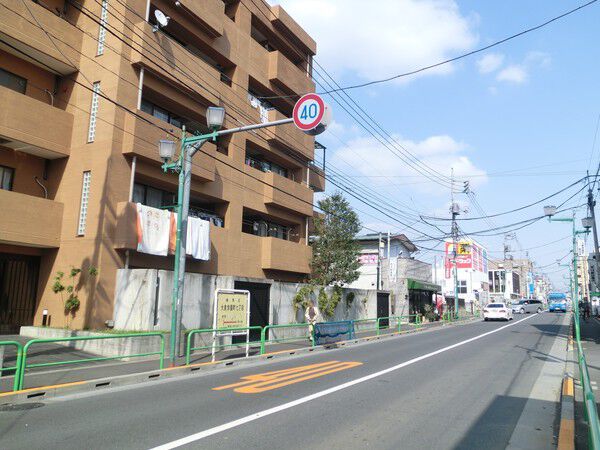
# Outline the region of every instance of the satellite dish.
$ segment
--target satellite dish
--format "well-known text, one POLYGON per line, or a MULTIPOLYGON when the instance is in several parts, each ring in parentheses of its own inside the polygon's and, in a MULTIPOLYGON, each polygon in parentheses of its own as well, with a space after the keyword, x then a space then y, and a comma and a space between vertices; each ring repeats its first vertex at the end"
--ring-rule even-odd
POLYGON ((157 32, 159 28, 165 27, 169 24, 170 17, 166 16, 163 12, 158 9, 154 11, 154 15, 157 22, 157 24, 152 31, 157 32))

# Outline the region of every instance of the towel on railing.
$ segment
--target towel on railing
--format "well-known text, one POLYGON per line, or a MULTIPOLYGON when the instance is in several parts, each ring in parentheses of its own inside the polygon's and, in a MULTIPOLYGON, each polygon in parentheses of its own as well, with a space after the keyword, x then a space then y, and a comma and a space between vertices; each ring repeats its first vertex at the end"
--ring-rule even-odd
POLYGON ((170 219, 170 212, 165 210, 149 207, 138 203, 136 204, 137 212, 137 251, 150 254, 164 256, 168 255, 169 243, 170 219))

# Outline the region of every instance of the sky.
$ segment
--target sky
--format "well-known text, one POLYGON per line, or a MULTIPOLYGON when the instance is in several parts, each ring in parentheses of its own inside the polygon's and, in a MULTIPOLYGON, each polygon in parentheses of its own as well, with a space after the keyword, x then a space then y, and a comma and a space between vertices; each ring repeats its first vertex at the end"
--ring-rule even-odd
MULTIPOLYGON (((328 175, 344 174, 344 182, 372 200, 363 202, 346 195, 359 214, 365 231, 403 232, 423 249, 415 257, 430 262, 442 256, 439 239, 449 232, 448 220, 425 219, 433 225, 425 224, 419 216, 448 218, 451 192, 443 177, 457 176, 455 199, 461 206, 461 219, 505 212, 541 200, 584 177, 587 169, 594 174, 600 161, 600 142, 594 141, 600 114, 600 1, 554 23, 486 51, 443 66, 389 82, 347 91, 351 99, 345 98, 357 113, 333 94, 323 96, 333 111, 334 123, 317 140, 326 146, 328 175), (460 192, 467 180, 476 200, 460 192), (372 125, 382 134, 375 138, 364 129, 372 125)), ((360 84, 415 70, 480 48, 566 12, 586 1, 528 0, 505 0, 501 2, 466 0, 380 0, 374 3, 357 0, 280 0, 281 4, 317 42, 315 73, 318 93, 328 89, 324 81, 330 76, 341 86, 360 84)), ((542 271, 549 274, 557 289, 564 289, 566 269, 557 267, 556 260, 566 256, 571 247, 571 225, 541 220, 519 230, 507 240, 514 258, 524 257, 526 252, 542 271)), ((583 194, 573 195, 584 186, 581 182, 552 199, 514 213, 485 220, 462 220, 460 229, 486 247, 491 258, 503 256, 504 233, 489 230, 542 215, 542 205, 565 203, 565 208, 585 203, 583 194)), ((588 214, 585 207, 577 210, 578 220, 588 214)), ((338 189, 329 182, 326 195, 338 189)))

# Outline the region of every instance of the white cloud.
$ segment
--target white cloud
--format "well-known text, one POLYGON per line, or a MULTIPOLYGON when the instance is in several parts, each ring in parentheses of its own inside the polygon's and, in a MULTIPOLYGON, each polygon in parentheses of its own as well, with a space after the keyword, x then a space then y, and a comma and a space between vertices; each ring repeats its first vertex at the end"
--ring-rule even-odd
MULTIPOLYGON (((472 48, 478 39, 474 29, 478 18, 473 14, 468 16, 462 13, 454 0, 381 0, 375 2, 360 0, 280 0, 281 4, 290 14, 317 42, 317 59, 336 76, 351 74, 367 80, 372 80, 412 70, 443 60, 472 48)), ((426 72, 420 75, 442 74, 452 72, 452 65, 446 65, 426 72)))
POLYGON ((528 80, 528 73, 524 66, 518 65, 510 65, 499 72, 496 78, 498 81, 513 82, 511 83, 521 84, 528 80))
POLYGON ((511 64, 500 71, 496 77, 497 81, 509 82, 517 84, 525 83, 529 78, 531 71, 538 68, 548 68, 551 64, 551 58, 548 53, 537 51, 529 51, 520 64, 511 64))
POLYGON ((489 53, 484 56, 477 61, 477 65, 480 73, 485 74, 493 72, 499 69, 502 65, 504 61, 504 55, 497 53, 489 53))
MULTIPOLYGON (((388 188, 397 194, 399 189, 448 195, 449 190, 427 178, 385 148, 374 137, 360 137, 348 141, 346 146, 337 149, 332 156, 334 166, 339 167, 342 162, 353 167, 357 174, 361 176, 361 181, 365 184, 374 183, 379 188, 388 188)), ((420 141, 405 139, 398 135, 392 135, 395 141, 429 167, 446 176, 450 176, 450 172, 453 167, 455 177, 471 180, 471 186, 475 187, 487 181, 485 170, 476 167, 466 154, 468 148, 466 144, 446 135, 432 136, 420 141)))

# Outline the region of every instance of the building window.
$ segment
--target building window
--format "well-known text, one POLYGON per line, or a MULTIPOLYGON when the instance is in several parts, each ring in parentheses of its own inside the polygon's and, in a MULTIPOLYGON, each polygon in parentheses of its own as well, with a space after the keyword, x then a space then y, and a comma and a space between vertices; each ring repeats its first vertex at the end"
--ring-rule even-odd
POLYGON ((97 56, 103 55, 104 51, 104 44, 106 36, 106 27, 108 19, 108 0, 102 0, 101 8, 100 23, 99 34, 98 39, 97 56))
POLYGON ((27 85, 27 80, 24 78, 0 68, 0 85, 6 87, 22 94, 25 94, 27 85))
POLYGON ((97 116, 99 105, 100 82, 95 82, 93 85, 92 101, 91 103, 89 123, 88 134, 88 143, 92 143, 95 139, 96 125, 97 116))
POLYGON ((193 133, 203 133, 204 131, 199 123, 183 118, 145 99, 142 99, 141 106, 142 111, 170 124, 174 125, 176 127, 181 129, 184 124, 186 127, 186 131, 193 133))
POLYGON ((15 169, 3 166, 0 166, 0 189, 5 190, 12 190, 12 186, 14 175, 14 170, 15 169))
POLYGON ((465 280, 459 280, 458 283, 458 293, 461 294, 466 294, 467 292, 467 281, 465 280))
POLYGON ((283 225, 261 217, 244 216, 243 220, 242 229, 244 233, 252 234, 257 236, 266 237, 273 237, 285 240, 290 240, 297 241, 294 239, 298 235, 293 231, 293 227, 283 225))
POLYGON ((77 235, 81 236, 85 235, 88 208, 90 187, 91 179, 91 171, 84 171, 83 173, 82 190, 81 197, 79 218, 77 235))
POLYGON ((254 168, 263 172, 272 172, 277 174, 283 177, 288 178, 288 169, 285 168, 275 163, 268 161, 263 160, 257 157, 247 156, 246 159, 246 164, 254 168))
MULTIPOLYGON (((144 184, 136 183, 135 182, 132 201, 135 203, 140 203, 144 205, 156 208, 172 209, 175 205, 177 201, 176 194, 174 193, 159 189, 144 184)), ((198 218, 209 221, 214 225, 220 227, 224 227, 224 219, 216 213, 216 204, 202 204, 198 201, 192 200, 189 206, 189 216, 198 218)))

